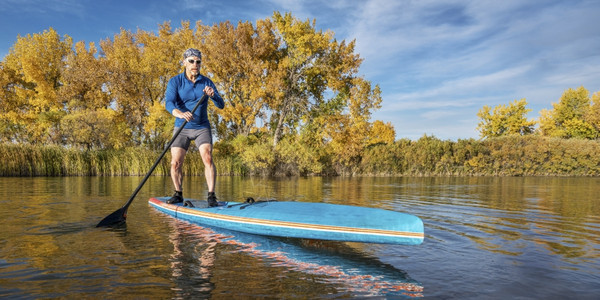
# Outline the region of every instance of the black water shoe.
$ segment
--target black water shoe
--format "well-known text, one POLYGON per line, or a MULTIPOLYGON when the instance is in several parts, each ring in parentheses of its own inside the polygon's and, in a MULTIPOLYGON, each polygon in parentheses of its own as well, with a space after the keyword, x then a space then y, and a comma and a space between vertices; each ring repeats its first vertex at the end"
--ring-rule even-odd
POLYGON ((216 197, 214 193, 215 192, 210 192, 209 191, 207 200, 209 208, 210 207, 214 207, 218 206, 217 198, 216 197))
POLYGON ((183 202, 183 198, 182 193, 181 191, 175 191, 174 195, 169 199, 165 202, 169 204, 174 204, 183 202))

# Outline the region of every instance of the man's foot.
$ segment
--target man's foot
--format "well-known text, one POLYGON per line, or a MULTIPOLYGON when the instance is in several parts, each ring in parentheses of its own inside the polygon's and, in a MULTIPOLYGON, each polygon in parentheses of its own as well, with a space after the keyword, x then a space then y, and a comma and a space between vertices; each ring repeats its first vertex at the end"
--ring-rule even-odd
POLYGON ((169 199, 166 202, 166 203, 171 204, 179 203, 183 202, 183 198, 182 193, 181 191, 175 191, 174 195, 169 199))
POLYGON ((214 193, 215 192, 210 192, 209 191, 207 200, 209 208, 210 207, 214 207, 218 206, 217 198, 216 197, 214 193))

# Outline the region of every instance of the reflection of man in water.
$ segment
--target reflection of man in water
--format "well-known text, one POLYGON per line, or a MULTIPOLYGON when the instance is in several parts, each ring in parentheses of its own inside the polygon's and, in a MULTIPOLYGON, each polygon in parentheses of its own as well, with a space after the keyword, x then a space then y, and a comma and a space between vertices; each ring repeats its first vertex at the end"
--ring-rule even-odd
POLYGON ((177 292, 176 298, 187 297, 192 296, 200 298, 209 298, 214 287, 210 280, 215 259, 215 248, 218 242, 209 240, 205 238, 211 236, 211 231, 203 228, 179 222, 175 222, 175 227, 169 236, 169 241, 174 245, 174 252, 171 256, 171 262, 172 276, 176 286, 173 290, 177 292), (195 240, 199 237, 203 239, 190 243, 186 239, 190 237, 195 240), (195 247, 192 249, 182 249, 181 246, 190 246, 195 247), (201 250, 199 259, 193 255, 201 250), (206 249, 200 250, 201 246, 206 249))

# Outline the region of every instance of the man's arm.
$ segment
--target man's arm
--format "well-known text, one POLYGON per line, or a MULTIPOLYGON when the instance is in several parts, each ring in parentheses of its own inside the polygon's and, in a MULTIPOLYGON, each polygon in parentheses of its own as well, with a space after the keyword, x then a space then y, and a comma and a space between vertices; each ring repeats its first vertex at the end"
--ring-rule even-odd
POLYGON ((216 87, 213 82, 209 80, 209 85, 213 90, 214 92, 211 98, 216 107, 220 108, 218 109, 223 109, 225 105, 224 101, 218 92, 217 88, 216 87))
POLYGON ((168 112, 172 114, 175 109, 176 109, 181 112, 181 110, 178 104, 178 99, 177 84, 175 76, 169 80, 165 94, 165 107, 168 112))
POLYGON ((174 77, 169 80, 165 94, 165 107, 168 112, 177 118, 184 119, 189 122, 194 118, 190 111, 180 105, 178 93, 178 88, 177 79, 178 78, 174 77))

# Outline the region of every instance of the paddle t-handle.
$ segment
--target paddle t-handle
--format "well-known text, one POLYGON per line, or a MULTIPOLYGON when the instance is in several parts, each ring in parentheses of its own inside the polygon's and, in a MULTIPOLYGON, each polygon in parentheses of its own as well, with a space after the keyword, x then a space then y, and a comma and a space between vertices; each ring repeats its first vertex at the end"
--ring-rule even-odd
MULTIPOLYGON (((188 122, 186 119, 184 122, 175 133, 172 138, 154 164, 141 182, 130 197, 129 199, 122 207, 106 217, 95 226, 98 227, 104 227, 118 225, 124 223, 126 220, 127 209, 137 194, 141 189, 154 170, 160 162, 166 153, 170 148, 176 138, 180 133, 184 127, 188 122)), ((194 107, 191 112, 193 116, 193 114, 203 102, 207 101, 208 97, 205 93, 194 107)))

